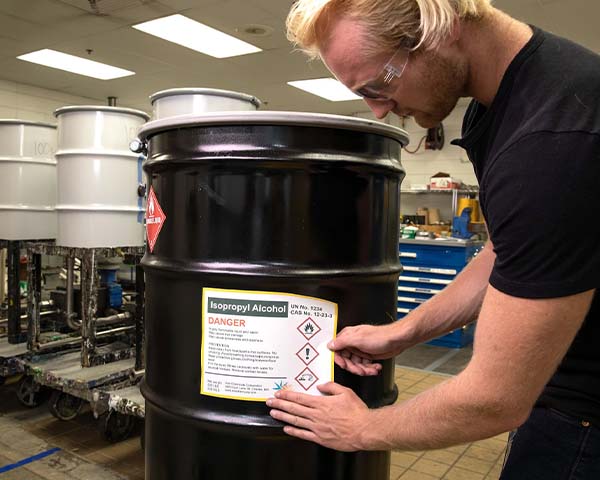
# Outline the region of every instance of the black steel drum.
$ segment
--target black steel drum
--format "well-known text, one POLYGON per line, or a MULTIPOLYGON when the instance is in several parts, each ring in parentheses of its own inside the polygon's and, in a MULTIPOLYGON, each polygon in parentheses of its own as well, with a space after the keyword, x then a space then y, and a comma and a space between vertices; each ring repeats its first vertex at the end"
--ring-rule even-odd
MULTIPOLYGON (((281 424, 270 417, 264 401, 248 401, 201 394, 201 351, 203 343, 203 289, 291 293, 337 304, 337 330, 361 323, 384 324, 396 320, 400 184, 405 175, 400 162, 401 146, 409 140, 403 131, 377 122, 327 115, 264 111, 185 116, 152 122, 143 126, 140 136, 149 156, 144 168, 149 178, 151 248, 142 260, 146 279, 147 366, 142 391, 146 401, 146 480, 388 480, 390 452, 340 453, 284 435, 281 424)), ((352 389, 371 407, 390 405, 396 398, 393 361, 389 359, 378 377, 358 377, 335 367, 335 381, 352 389)))

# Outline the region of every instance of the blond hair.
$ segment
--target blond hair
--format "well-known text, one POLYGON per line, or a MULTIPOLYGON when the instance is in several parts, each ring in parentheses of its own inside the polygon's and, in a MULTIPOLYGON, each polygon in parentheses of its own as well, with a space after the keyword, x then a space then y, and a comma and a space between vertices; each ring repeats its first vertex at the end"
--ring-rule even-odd
POLYGON ((373 50, 394 50, 401 46, 413 50, 420 48, 428 50, 435 49, 452 33, 456 19, 475 19, 480 18, 491 9, 491 0, 297 0, 290 11, 286 22, 288 39, 314 59, 319 56, 320 33, 323 28, 320 22, 327 19, 331 14, 348 16, 355 19, 365 27, 369 44, 365 46, 373 50))

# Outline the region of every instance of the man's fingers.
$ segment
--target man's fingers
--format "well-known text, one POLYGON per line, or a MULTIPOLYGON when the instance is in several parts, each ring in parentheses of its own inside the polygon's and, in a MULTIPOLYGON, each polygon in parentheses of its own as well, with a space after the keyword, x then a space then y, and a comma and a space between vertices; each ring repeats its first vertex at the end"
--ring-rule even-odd
POLYGON ((276 399, 269 399, 274 402, 279 401, 286 401, 286 404, 290 403, 294 404, 298 404, 307 407, 316 407, 320 399, 318 396, 310 395, 292 391, 288 390, 280 390, 275 393, 276 399))
POLYGON ((369 364, 367 368, 368 368, 372 375, 375 375, 379 373, 383 368, 382 364, 381 363, 373 362, 369 364))
POLYGON ((309 428, 314 423, 308 419, 301 416, 285 412, 285 411, 273 409, 268 413, 275 419, 293 426, 304 429, 309 428))
POLYGON ((354 356, 360 357, 366 360, 372 360, 372 356, 371 355, 354 348, 345 348, 347 349, 339 350, 335 351, 335 354, 338 354, 346 358, 350 358, 354 356))
POLYGON ((305 440, 313 442, 318 444, 322 444, 319 438, 316 434, 309 430, 288 426, 284 427, 284 432, 289 435, 295 437, 305 440))
POLYGON ((353 332, 356 327, 347 327, 340 331, 337 336, 328 343, 328 348, 333 351, 337 351, 345 349, 349 345, 353 344, 353 332))
POLYGON ((340 355, 336 352, 334 356, 334 360, 335 364, 339 366, 341 368, 347 370, 347 363, 348 363, 345 358, 340 355))
POLYGON ((375 375, 382 369, 382 365, 378 363, 373 362, 370 358, 366 358, 362 356, 354 355, 350 359, 361 368, 364 370, 365 375, 375 375))
POLYGON ((335 351, 337 352, 335 353, 340 353, 344 352, 344 355, 347 357, 354 355, 363 358, 367 360, 372 360, 372 355, 371 355, 356 348, 352 347, 349 347, 342 350, 335 351))
POLYGON ((374 364, 367 366, 363 367, 364 369, 364 375, 367 376, 374 376, 378 375, 381 371, 382 368, 380 364, 374 364))
POLYGON ((336 352, 334 356, 334 361, 339 367, 359 376, 373 376, 378 374, 382 368, 381 364, 372 362, 368 359, 363 359, 358 363, 354 362, 350 357, 344 357, 341 352, 336 352))
POLYGON ((268 399, 266 403, 268 407, 278 410, 284 411, 292 415, 298 416, 306 418, 310 418, 311 412, 312 409, 294 402, 278 398, 272 398, 268 399))
POLYGON ((322 393, 329 395, 338 395, 344 393, 349 390, 351 390, 346 387, 344 387, 334 382, 328 382, 317 386, 317 389, 322 393))
POLYGON ((350 361, 357 365, 361 365, 365 364, 368 360, 369 359, 365 359, 363 356, 352 353, 350 357, 349 356, 350 361))
MULTIPOLYGON (((340 367, 356 375, 364 376, 364 370, 360 367, 352 362, 350 359, 344 358, 340 356, 336 362, 340 367)), ((334 359, 335 362, 335 356, 334 359)))

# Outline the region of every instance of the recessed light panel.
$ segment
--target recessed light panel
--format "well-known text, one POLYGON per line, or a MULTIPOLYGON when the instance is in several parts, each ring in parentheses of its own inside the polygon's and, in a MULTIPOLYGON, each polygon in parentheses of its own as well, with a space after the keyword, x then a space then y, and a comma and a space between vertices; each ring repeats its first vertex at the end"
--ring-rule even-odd
POLYGON ((179 14, 173 15, 134 25, 133 28, 216 58, 225 58, 259 52, 261 49, 206 25, 179 14))
POLYGON ((123 69, 77 56, 72 55, 49 49, 41 50, 22 55, 17 57, 18 59, 86 76, 103 80, 108 80, 133 75, 135 72, 123 69))

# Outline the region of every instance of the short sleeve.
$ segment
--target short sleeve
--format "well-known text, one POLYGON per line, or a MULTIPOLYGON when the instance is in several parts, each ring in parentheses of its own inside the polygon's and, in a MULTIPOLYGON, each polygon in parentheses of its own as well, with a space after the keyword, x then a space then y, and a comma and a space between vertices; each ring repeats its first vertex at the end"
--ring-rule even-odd
POLYGON ((490 285, 509 295, 528 298, 548 298, 566 296, 597 288, 600 282, 600 135, 583 132, 537 132, 524 137, 496 157, 481 180, 481 195, 489 231, 496 255, 496 260, 490 278, 490 285))

